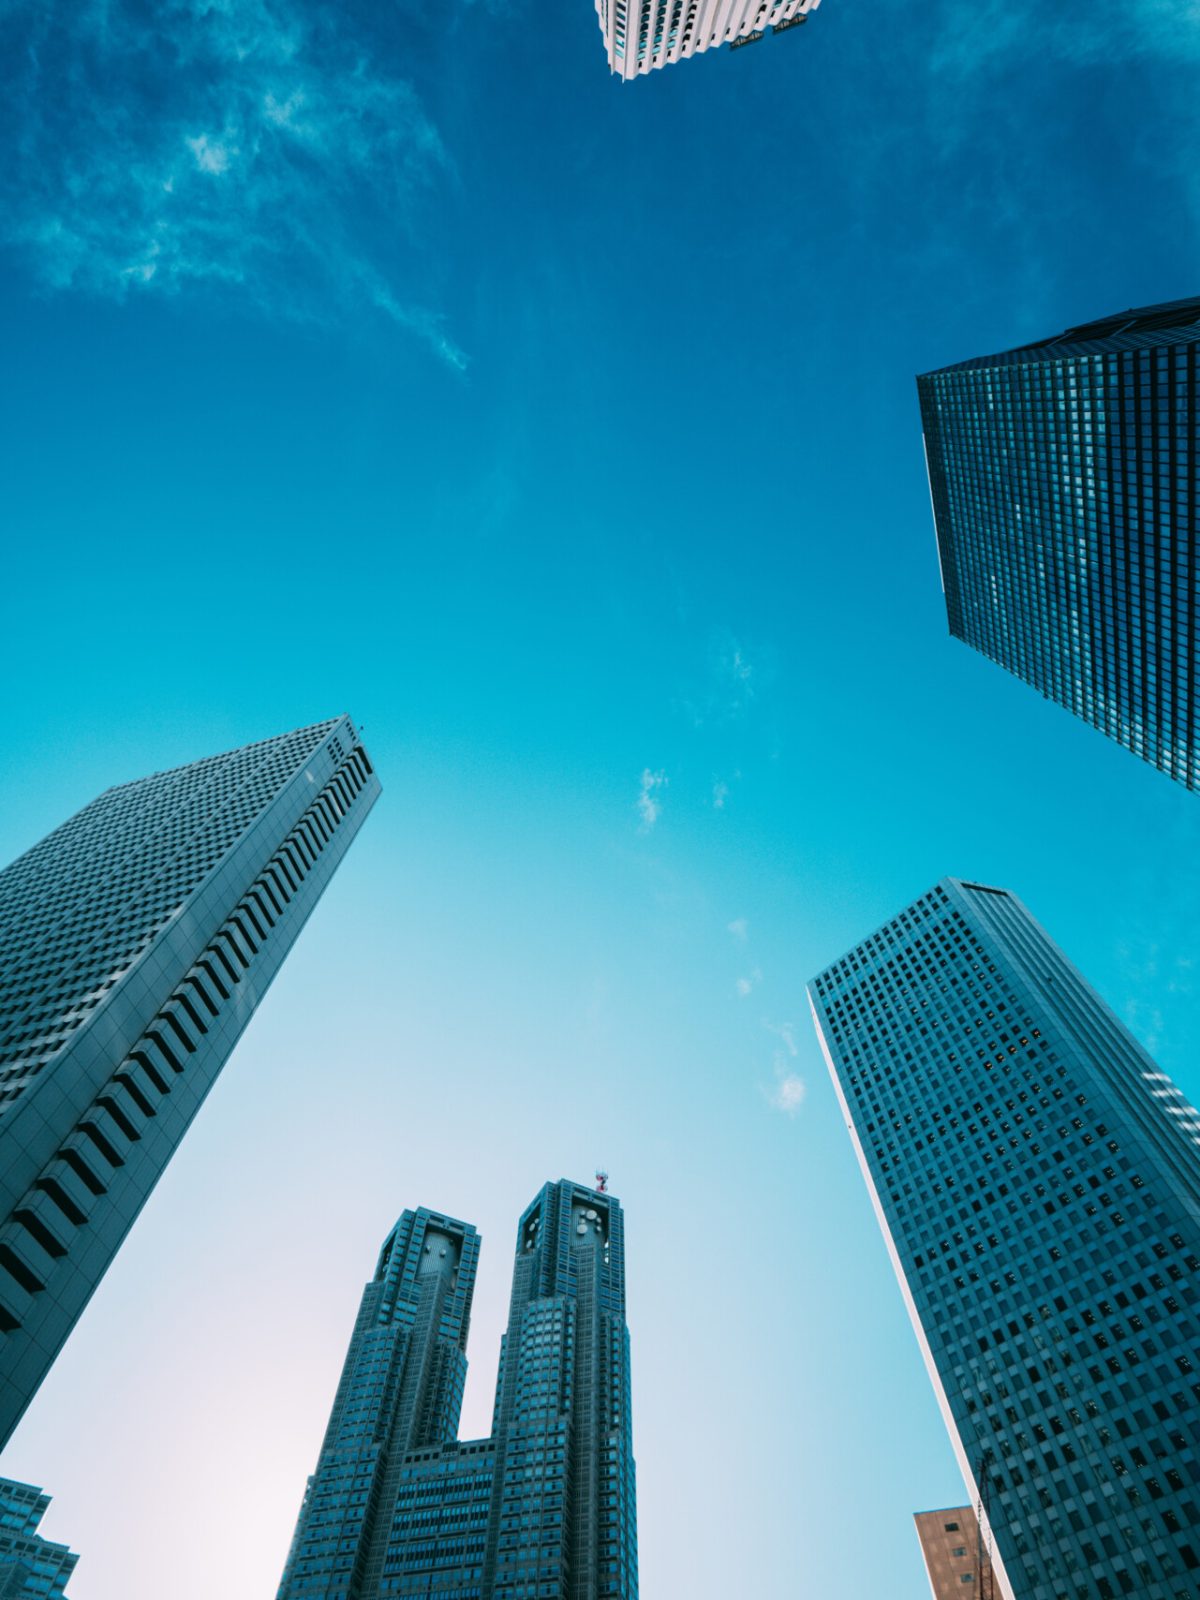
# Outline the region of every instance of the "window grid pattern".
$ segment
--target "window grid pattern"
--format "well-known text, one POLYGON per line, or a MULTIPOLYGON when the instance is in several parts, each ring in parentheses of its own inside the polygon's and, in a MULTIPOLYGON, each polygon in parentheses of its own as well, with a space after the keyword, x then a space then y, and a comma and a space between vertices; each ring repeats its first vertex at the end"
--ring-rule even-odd
POLYGON ((456 1441, 465 1367, 466 1316, 479 1246, 468 1226, 424 1211, 406 1214, 385 1244, 373 1284, 367 1285, 316 1473, 310 1480, 277 1600, 392 1600, 393 1596, 459 1600, 637 1600, 636 1514, 629 1399, 629 1344, 624 1319, 623 1217, 613 1197, 566 1182, 546 1185, 520 1220, 508 1325, 503 1339, 491 1438, 456 1441), (430 1272, 428 1242, 449 1237, 448 1274, 430 1272))
POLYGON ((66 1585, 79 1559, 68 1547, 47 1540, 36 1532, 52 1499, 35 1486, 0 1478, 0 1597, 4 1600, 62 1600, 66 1585))
POLYGON ((0 873, 0 1010, 0 1117, 115 987, 303 761, 312 755, 337 722, 327 722, 108 790, 0 873))
MULTIPOLYGON (((48 1070, 26 1083, 3 1120, 4 1161, 0 1165, 0 1440, 12 1431, 223 1066, 378 793, 378 781, 348 719, 324 726, 316 748, 310 736, 258 745, 249 764, 203 763, 202 788, 219 812, 221 828, 239 830, 213 870, 199 866, 185 845, 160 849, 157 863, 171 878, 174 896, 199 872, 199 879, 136 962, 57 1052, 48 1070), (228 780, 213 791, 208 779, 223 772, 228 780)), ((203 808, 177 803, 186 778, 165 810, 173 833, 181 811, 197 836, 212 839, 203 808)), ((129 849, 145 857, 147 830, 162 843, 160 821, 133 830, 129 849)), ((155 809, 158 780, 150 779, 148 808, 133 807, 142 820, 155 809)), ((108 895, 111 863, 105 859, 97 894, 108 895)), ((87 882, 74 884, 87 912, 87 882)))
POLYGON ((816 979, 809 990, 817 1029, 965 1477, 976 1499, 985 1462, 997 1565, 1020 1600, 1109 1600, 1132 1593, 1147 1600, 1194 1600, 1200 1575, 1200 1365, 1200 1170, 1196 1158, 1197 1115, 1012 895, 949 878, 816 979))
POLYGON ((596 0, 596 7, 611 72, 628 81, 653 70, 727 43, 735 47, 761 38, 768 27, 779 33, 804 23, 821 0, 596 0))
POLYGON ((1200 527, 1200 411, 1196 406, 1200 355, 1200 298, 1071 331, 1057 341, 944 369, 917 379, 950 632, 1188 788, 1200 786, 1197 683, 1200 605, 1197 531, 1200 527))

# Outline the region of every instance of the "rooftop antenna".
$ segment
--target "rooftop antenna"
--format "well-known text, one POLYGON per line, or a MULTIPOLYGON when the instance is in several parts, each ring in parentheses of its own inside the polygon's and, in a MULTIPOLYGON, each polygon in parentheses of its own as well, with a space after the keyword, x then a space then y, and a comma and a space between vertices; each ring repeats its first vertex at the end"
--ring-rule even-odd
POLYGON ((596 1182, 596 1191, 600 1193, 606 1193, 609 1179, 609 1175, 607 1171, 603 1170, 597 1170, 595 1174, 596 1182))

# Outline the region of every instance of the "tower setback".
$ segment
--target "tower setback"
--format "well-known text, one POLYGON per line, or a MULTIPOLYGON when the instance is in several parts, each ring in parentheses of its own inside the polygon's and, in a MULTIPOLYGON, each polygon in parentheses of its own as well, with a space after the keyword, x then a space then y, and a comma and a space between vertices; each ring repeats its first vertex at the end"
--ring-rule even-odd
POLYGON ((39 1488, 12 1480, 0 1479, 0 1600, 65 1600, 65 1587, 79 1559, 67 1546, 49 1541, 39 1534, 38 1528, 52 1498, 39 1488))
POLYGON ((405 1212, 384 1243, 373 1280, 366 1286, 316 1471, 310 1477, 277 1600, 376 1600, 433 1595, 452 1600, 637 1600, 636 1507, 630 1412, 629 1338, 625 1321, 622 1211, 612 1195, 565 1181, 545 1185, 520 1220, 507 1329, 503 1339, 490 1438, 458 1442, 468 1323, 479 1244, 474 1228, 424 1208, 405 1212))

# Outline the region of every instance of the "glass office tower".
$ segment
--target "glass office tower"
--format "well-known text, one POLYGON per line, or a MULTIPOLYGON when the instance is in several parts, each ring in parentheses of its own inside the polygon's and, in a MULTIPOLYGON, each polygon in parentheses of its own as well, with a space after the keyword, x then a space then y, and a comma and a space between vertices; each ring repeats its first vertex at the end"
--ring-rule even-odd
POLYGON ((47 1540, 38 1533, 38 1528, 52 1498, 35 1486, 0 1478, 0 1600, 63 1600, 66 1585, 79 1559, 67 1546, 47 1540))
POLYGON ((0 1445, 7 1440, 246 1025, 378 793, 378 782, 351 721, 342 717, 108 790, 0 873, 0 1445))
POLYGON ((815 979, 809 994, 822 1048, 972 1502, 979 1506, 999 1594, 1017 1600, 1195 1600, 1200 1585, 1200 1118, 1015 897, 1001 890, 947 878, 815 979))
POLYGON ((623 1215, 612 1195, 565 1181, 545 1185, 520 1220, 507 1331, 503 1337, 491 1436, 482 1440, 457 1442, 468 1324, 479 1245, 474 1228, 424 1208, 405 1214, 384 1243, 374 1278, 366 1287, 316 1470, 310 1478, 277 1600, 383 1600, 398 1596, 462 1600, 637 1600, 636 1501, 630 1413, 630 1362, 624 1298, 623 1215))
POLYGON ((927 373, 917 379, 949 631, 1190 789, 1200 786, 1200 568, 1197 545, 1200 534, 1200 301, 1200 297, 1107 317, 1034 344, 927 373))

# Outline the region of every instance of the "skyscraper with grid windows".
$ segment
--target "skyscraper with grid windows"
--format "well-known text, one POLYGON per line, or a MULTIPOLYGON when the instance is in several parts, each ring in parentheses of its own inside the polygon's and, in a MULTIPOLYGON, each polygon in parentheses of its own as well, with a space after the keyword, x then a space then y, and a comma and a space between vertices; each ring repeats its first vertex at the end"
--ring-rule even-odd
POLYGON ((950 632, 1190 789, 1200 787, 1200 312, 1198 297, 1109 316, 1029 345, 928 373, 917 379, 932 501, 950 632))
POLYGON ((66 1546, 50 1541, 39 1534, 38 1529, 52 1498, 39 1488, 12 1480, 0 1479, 0 1600, 65 1600, 65 1586, 80 1558, 66 1546))
POLYGON ((637 1600, 636 1489, 631 1433, 629 1336, 625 1320, 623 1211, 612 1195, 566 1181, 544 1186, 520 1219, 507 1331, 503 1337, 491 1436, 481 1440, 456 1440, 466 1366, 465 1352, 479 1241, 471 1226, 428 1210, 406 1211, 383 1244, 373 1280, 366 1286, 315 1473, 309 1480, 277 1600, 378 1600, 436 1596, 440 1600, 637 1600))
POLYGON ((1008 1600, 1196 1600, 1200 1581, 1200 1117, 1016 898, 1002 889, 947 878, 814 979, 809 994, 820 1042, 971 1500, 978 1507, 997 1594, 1008 1600))
POLYGON ((626 81, 727 43, 733 48, 761 39, 768 28, 777 33, 802 25, 821 0, 595 0, 611 72, 626 81))
POLYGON ((344 716, 108 790, 0 873, 0 1445, 13 1430, 230 1053, 379 792, 379 784, 352 722, 344 716))

